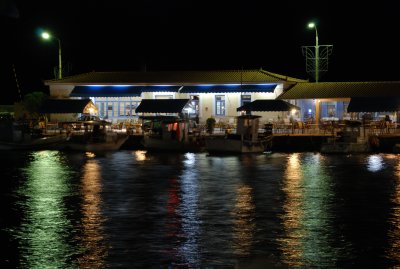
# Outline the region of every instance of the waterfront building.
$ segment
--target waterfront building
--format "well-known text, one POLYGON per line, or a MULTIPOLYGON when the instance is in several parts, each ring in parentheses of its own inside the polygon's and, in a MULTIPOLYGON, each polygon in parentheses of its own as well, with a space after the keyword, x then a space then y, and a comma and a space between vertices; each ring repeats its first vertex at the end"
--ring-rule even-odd
MULTIPOLYGON (((378 98, 400 98, 400 81, 389 82, 385 81, 377 82, 311 82, 270 72, 262 69, 257 70, 187 71, 118 72, 91 72, 58 79, 45 81, 45 85, 49 86, 51 98, 66 99, 75 99, 90 98, 97 108, 100 117, 116 122, 137 120, 138 116, 135 110, 140 103, 142 99, 190 99, 190 104, 186 110, 187 115, 198 118, 200 122, 205 122, 207 118, 214 117, 219 122, 231 123, 240 113, 236 109, 244 104, 261 99, 280 99, 288 101, 299 107, 301 111, 285 112, 257 112, 262 118, 263 123, 272 121, 292 119, 302 121, 338 120, 355 118, 360 119, 365 112, 373 112, 371 116, 376 120, 386 117, 387 111, 391 111, 390 116, 394 121, 398 121, 397 107, 385 107, 375 110, 373 105, 378 98), (358 98, 364 98, 361 106, 366 108, 351 112, 348 108, 352 101, 357 103, 358 98)), ((53 114, 50 120, 57 121, 65 120, 53 114)))
MULTIPOLYGON (((191 117, 196 117, 203 123, 208 117, 213 117, 222 122, 230 122, 241 113, 235 109, 247 103, 260 99, 275 99, 286 90, 298 83, 308 81, 277 74, 260 69, 258 70, 234 70, 212 71, 179 71, 157 72, 92 72, 54 80, 45 80, 45 85, 49 86, 51 98, 58 98, 62 99, 69 98, 77 99, 84 98, 90 98, 96 106, 100 117, 116 122, 131 120, 136 120, 138 116, 135 111, 142 99, 179 99, 186 98, 190 99, 190 105, 185 112, 191 117)), ((288 112, 264 112, 260 114, 266 120, 275 120, 283 117, 287 118, 291 116, 300 117, 299 113, 292 115, 288 112)), ((60 120, 57 115, 52 115, 51 120, 60 120)))

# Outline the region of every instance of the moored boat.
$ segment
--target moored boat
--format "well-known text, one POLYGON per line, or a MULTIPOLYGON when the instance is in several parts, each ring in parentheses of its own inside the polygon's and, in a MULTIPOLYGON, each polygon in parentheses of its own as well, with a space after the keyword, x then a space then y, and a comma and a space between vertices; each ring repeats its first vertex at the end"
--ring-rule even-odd
POLYGON ((128 137, 127 133, 114 132, 109 129, 111 123, 95 117, 93 118, 80 120, 75 122, 69 122, 68 124, 67 137, 64 142, 60 145, 58 149, 63 150, 86 151, 97 152, 119 150, 128 137))
POLYGON ((54 136, 48 136, 37 138, 32 138, 27 140, 19 141, 0 141, 0 150, 49 150, 56 149, 66 141, 66 136, 64 135, 56 135, 54 136))
POLYGON ((141 119, 147 122, 148 128, 145 128, 142 142, 145 149, 152 151, 169 151, 192 152, 199 152, 204 150, 204 140, 200 134, 200 133, 189 132, 189 121, 175 116, 146 116, 141 119))
POLYGON ((206 137, 205 144, 206 150, 210 153, 261 153, 265 151, 268 143, 268 138, 262 138, 258 136, 259 120, 260 116, 254 115, 243 115, 237 117, 237 125, 236 134, 228 134, 224 136, 210 136, 206 137))

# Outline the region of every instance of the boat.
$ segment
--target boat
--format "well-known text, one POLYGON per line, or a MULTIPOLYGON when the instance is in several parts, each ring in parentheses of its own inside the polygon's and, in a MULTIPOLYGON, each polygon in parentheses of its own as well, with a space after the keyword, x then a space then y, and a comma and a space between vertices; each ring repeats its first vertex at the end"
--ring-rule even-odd
POLYGON ((128 138, 128 135, 125 133, 113 131, 110 129, 111 123, 107 121, 102 120, 95 116, 91 116, 90 118, 84 117, 75 122, 63 123, 68 126, 67 128, 67 136, 64 142, 57 148, 60 150, 64 150, 98 152, 119 150, 128 138))
POLYGON ((63 143, 66 138, 66 134, 44 135, 41 129, 29 128, 29 124, 26 122, 18 122, 13 120, 9 120, 0 122, 0 150, 41 150, 52 149, 59 144, 63 143))
POLYGON ((197 131, 193 128, 196 121, 195 118, 190 118, 188 113, 186 112, 190 105, 189 99, 143 99, 135 111, 137 113, 143 113, 143 115, 139 117, 142 123, 143 135, 142 143, 145 149, 152 151, 168 151, 191 152, 198 152, 204 150, 204 140, 200 131, 197 131))
POLYGON ((0 141, 0 150, 50 150, 55 149, 64 143, 66 139, 66 135, 56 135, 52 136, 46 136, 42 137, 25 139, 20 141, 0 141))
POLYGON ((145 149, 152 151, 168 151, 191 152, 200 152, 204 150, 204 140, 198 131, 189 131, 191 124, 189 120, 175 116, 161 116, 157 115, 155 116, 144 116, 140 117, 143 122, 144 133, 142 143, 145 149))
POLYGON ((242 115, 237 117, 237 126, 235 134, 217 135, 211 135, 206 137, 205 142, 205 149, 210 153, 261 153, 266 151, 268 145, 269 137, 260 137, 258 133, 259 123, 259 118, 262 116, 254 115, 242 115))

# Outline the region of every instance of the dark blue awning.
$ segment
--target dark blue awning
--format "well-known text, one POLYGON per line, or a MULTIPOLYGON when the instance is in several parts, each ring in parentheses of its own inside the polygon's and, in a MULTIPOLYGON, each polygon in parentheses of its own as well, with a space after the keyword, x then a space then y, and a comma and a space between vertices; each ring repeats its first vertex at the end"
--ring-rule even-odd
POLYGON ((400 111, 400 98, 392 97, 356 97, 351 99, 346 112, 391 112, 400 111))
POLYGON ((75 87, 69 96, 74 97, 120 97, 137 96, 141 96, 142 90, 141 91, 142 86, 75 86, 75 87))
POLYGON ((143 99, 138 106, 135 111, 137 113, 180 113, 189 101, 189 99, 143 99))
POLYGON ((280 100, 273 99, 269 100, 255 100, 249 103, 244 104, 244 105, 237 108, 237 111, 259 111, 263 112, 270 111, 289 111, 293 109, 300 110, 300 108, 283 100, 280 100))
POLYGON ((181 86, 141 86, 136 85, 132 86, 76 86, 73 90, 70 95, 72 97, 126 97, 133 96, 140 97, 142 92, 177 92, 181 86))
POLYGON ((91 101, 90 99, 47 99, 42 105, 39 109, 40 114, 41 113, 83 113, 83 112, 85 108, 91 101))
POLYGON ((204 85, 188 86, 184 86, 180 91, 180 93, 247 93, 258 92, 273 93, 277 85, 275 84, 265 84, 251 85, 247 84, 245 85, 235 84, 233 85, 204 85))

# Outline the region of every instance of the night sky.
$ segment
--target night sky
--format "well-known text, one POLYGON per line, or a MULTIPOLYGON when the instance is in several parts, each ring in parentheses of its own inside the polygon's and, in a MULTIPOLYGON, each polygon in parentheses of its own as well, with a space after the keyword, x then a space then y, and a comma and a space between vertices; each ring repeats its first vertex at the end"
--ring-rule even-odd
POLYGON ((152 71, 175 70, 263 69, 281 74, 304 79, 310 78, 306 72, 304 57, 300 46, 315 45, 315 31, 307 28, 307 23, 312 20, 317 23, 320 45, 333 45, 333 51, 329 63, 329 71, 321 77, 319 81, 361 81, 400 80, 399 64, 400 56, 399 25, 400 20, 394 1, 385 0, 369 3, 360 0, 358 5, 350 1, 283 1, 224 1, 218 0, 188 1, 147 0, 135 1, 120 0, 106 1, 102 0, 36 1, 0 0, 1 24, 0 105, 18 101, 17 87, 13 69, 14 65, 22 95, 34 91, 48 91, 42 80, 54 78, 53 70, 58 64, 58 42, 42 41, 38 34, 41 29, 49 30, 60 39, 62 44, 63 64, 69 66, 69 75, 93 71, 152 71))

